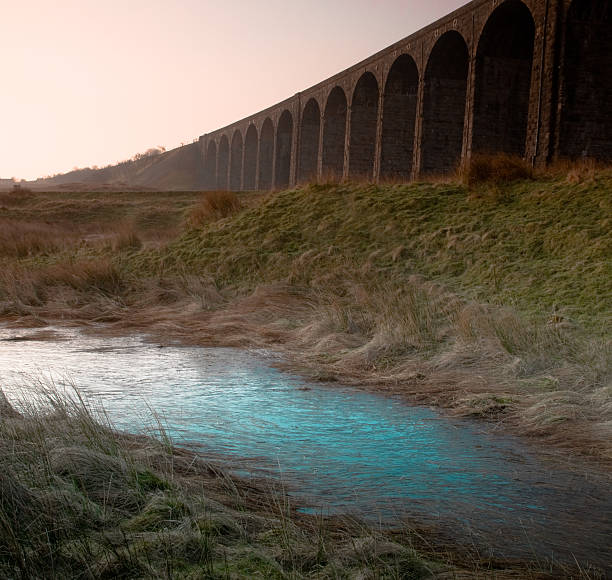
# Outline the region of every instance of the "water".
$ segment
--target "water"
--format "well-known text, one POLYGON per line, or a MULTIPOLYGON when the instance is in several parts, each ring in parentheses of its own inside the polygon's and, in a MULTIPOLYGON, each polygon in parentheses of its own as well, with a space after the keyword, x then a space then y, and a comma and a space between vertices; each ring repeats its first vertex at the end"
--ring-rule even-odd
POLYGON ((430 409, 406 405, 403 401, 337 385, 313 384, 273 368, 267 355, 234 349, 172 346, 161 348, 138 337, 111 338, 88 335, 62 328, 55 340, 36 340, 38 331, 0 329, 0 383, 10 400, 22 384, 31 383, 31 377, 52 376, 57 384, 74 383, 85 394, 100 399, 116 427, 136 432, 151 426, 151 409, 158 411, 174 442, 193 446, 238 473, 269 474, 300 500, 305 510, 327 513, 352 513, 364 518, 394 524, 406 516, 448 528, 450 533, 494 553, 516 556, 574 560, 609 566, 612 531, 612 500, 607 481, 592 479, 586 472, 578 473, 543 463, 517 440, 495 434, 490 428, 463 420, 451 420, 430 409))

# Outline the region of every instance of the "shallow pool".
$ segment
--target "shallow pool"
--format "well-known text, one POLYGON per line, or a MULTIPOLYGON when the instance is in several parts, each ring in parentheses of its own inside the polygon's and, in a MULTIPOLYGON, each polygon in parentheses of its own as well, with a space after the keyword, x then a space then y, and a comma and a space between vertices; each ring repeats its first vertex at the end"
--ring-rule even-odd
POLYGON ((71 329, 58 329, 54 340, 45 339, 35 330, 0 329, 0 383, 10 400, 23 384, 31 384, 32 377, 49 376, 60 386, 74 383, 82 393, 100 399, 116 427, 133 431, 152 429, 151 409, 157 411, 175 443, 192 445, 237 472, 270 475, 301 501, 305 509, 325 513, 346 512, 392 524, 407 517, 438 525, 484 549, 509 555, 572 560, 608 565, 612 522, 612 500, 606 482, 540 461, 516 440, 469 421, 449 419, 429 408, 410 406, 402 401, 338 385, 313 384, 273 368, 274 359, 265 353, 222 348, 162 347, 144 341, 142 337, 114 338, 87 335, 71 329))

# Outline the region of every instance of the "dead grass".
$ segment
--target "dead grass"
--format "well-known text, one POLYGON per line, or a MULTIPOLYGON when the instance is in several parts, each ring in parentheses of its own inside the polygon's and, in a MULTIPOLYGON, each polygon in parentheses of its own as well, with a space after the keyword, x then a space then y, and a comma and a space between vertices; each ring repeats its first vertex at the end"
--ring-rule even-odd
POLYGON ((534 172, 530 164, 520 157, 501 153, 491 154, 475 153, 458 169, 458 177, 461 182, 470 187, 472 187, 482 184, 490 184, 505 185, 513 182, 531 179, 533 178, 534 172))
POLYGON ((6 219, 0 219, 0 256, 22 258, 35 255, 56 253, 74 243, 74 236, 63 229, 43 223, 14 222, 6 219))
POLYGON ((143 244, 142 240, 134 222, 130 221, 119 226, 112 243, 114 252, 119 252, 129 250, 137 250, 141 248, 143 244))
POLYGON ((592 183, 595 181, 596 175, 605 170, 606 166, 602 163, 590 158, 588 158, 574 160, 566 159, 558 159, 539 172, 546 177, 565 178, 567 182, 571 184, 592 183))
POLYGON ((198 203, 190 209, 187 221, 188 226, 194 228, 203 226, 207 223, 231 216, 238 212, 242 207, 240 200, 234 192, 226 191, 213 191, 203 193, 198 203))

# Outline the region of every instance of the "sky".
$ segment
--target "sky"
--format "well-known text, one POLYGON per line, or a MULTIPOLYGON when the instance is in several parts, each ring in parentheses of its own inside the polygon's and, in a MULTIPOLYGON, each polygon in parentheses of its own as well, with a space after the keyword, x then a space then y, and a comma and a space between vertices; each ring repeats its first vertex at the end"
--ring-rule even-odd
POLYGON ((276 103, 352 65, 430 23, 466 2, 459 0, 23 0, 0 0, 2 27, 0 43, 0 178, 30 179, 68 171, 75 167, 102 166, 129 158, 152 147, 173 148, 276 103))

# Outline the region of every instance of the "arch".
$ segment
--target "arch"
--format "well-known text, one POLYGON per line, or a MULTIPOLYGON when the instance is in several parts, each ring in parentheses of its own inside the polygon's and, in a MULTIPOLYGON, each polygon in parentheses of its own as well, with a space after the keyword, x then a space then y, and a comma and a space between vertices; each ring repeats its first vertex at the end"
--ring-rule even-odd
POLYGON ((612 101, 612 9, 609 0, 574 0, 569 8, 566 21, 565 48, 564 52, 562 105, 560 133, 560 155, 571 158, 590 157, 605 160, 612 159, 612 115, 610 108, 612 101))
POLYGON ((233 135, 231 144, 230 177, 230 181, 229 188, 233 191, 238 191, 241 189, 242 173, 242 166, 243 144, 242 133, 238 130, 236 130, 233 135))
POLYGON ((257 165, 258 143, 258 136, 256 127, 251 123, 248 128, 246 133, 244 147, 244 164, 243 185, 243 189, 248 191, 256 189, 256 175, 257 165))
POLYGON ((293 126, 293 118, 291 114, 288 110, 284 110, 279 119, 277 127, 276 142, 275 187, 279 189, 288 187, 290 183, 291 156, 292 150, 293 126))
POLYGON ((360 78, 356 85, 353 95, 351 109, 351 128, 349 150, 349 177, 358 178, 372 179, 374 170, 379 94, 378 82, 372 73, 366 72, 360 78))
POLYGON ((205 183, 206 189, 216 189, 216 179, 217 157, 217 147, 215 141, 211 140, 208 144, 205 165, 205 183))
POLYGON ((417 67, 413 58, 407 54, 402 54, 394 62, 389 72, 385 86, 383 100, 383 113, 381 155, 381 177, 406 179, 410 178, 413 164, 414 138, 419 77, 417 67))
POLYGON ((302 116, 300 136, 298 174, 298 182, 308 182, 317 178, 317 172, 319 148, 321 113, 320 108, 316 99, 312 98, 306 103, 302 116))
POLYGON ((217 179, 216 185, 218 190, 228 190, 228 179, 229 157, 229 142, 227 136, 223 135, 219 143, 218 154, 217 179))
POLYGON ((421 172, 425 174, 450 172, 456 167, 460 159, 462 151, 469 57, 467 43, 457 31, 449 31, 440 36, 430 53, 424 75, 423 114, 423 121, 421 141, 421 172))
POLYGON ((502 152, 523 156, 525 152, 529 107, 535 28, 534 20, 528 8, 519 0, 505 0, 489 17, 480 36, 476 53, 475 72, 474 112, 472 149, 475 151, 502 152))
POLYGON ((273 158, 274 156, 274 128, 271 118, 266 118, 261 129, 259 145, 259 173, 258 190, 265 190, 271 189, 272 185, 273 158))
POLYGON ((325 178, 341 178, 343 174, 347 111, 347 101, 346 96, 342 88, 336 86, 330 93, 325 108, 323 122, 323 140, 322 163, 322 173, 325 178))

